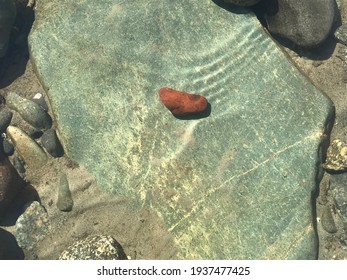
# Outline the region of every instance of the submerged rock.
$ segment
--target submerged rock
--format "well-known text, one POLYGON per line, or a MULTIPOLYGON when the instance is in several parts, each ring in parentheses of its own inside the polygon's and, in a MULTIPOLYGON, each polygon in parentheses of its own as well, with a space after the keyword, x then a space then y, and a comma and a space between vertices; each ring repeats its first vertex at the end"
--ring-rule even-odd
POLYGON ((233 13, 209 0, 192 1, 172 0, 130 1, 99 0, 79 1, 78 8, 70 1, 39 0, 36 7, 35 24, 29 38, 32 59, 49 98, 57 123, 60 139, 67 154, 94 175, 102 190, 129 198, 136 213, 146 205, 162 219, 177 245, 177 259, 311 259, 317 256, 317 236, 313 225, 312 194, 315 190, 323 172, 319 163, 326 151, 323 142, 332 125, 334 112, 332 104, 306 77, 302 75, 262 27, 253 13, 233 13), (158 89, 164 87, 179 89, 205 96, 211 106, 211 113, 207 118, 193 119, 177 119, 166 111, 158 97, 158 89))
POLYGON ((15 20, 16 14, 16 7, 14 1, 15 0, 0 0, 0 31, 1 29, 0 36, 0 57, 1 59, 5 55, 8 48, 8 44, 13 25, 15 20))
POLYGON ((338 42, 347 46, 347 23, 345 23, 338 27, 334 34, 335 38, 339 41, 338 42))
POLYGON ((265 15, 265 18, 270 32, 281 36, 289 40, 302 47, 315 47, 319 45, 327 38, 331 31, 335 17, 336 7, 335 0, 280 0, 276 1, 264 1, 264 5, 268 5, 269 12, 265 15))
POLYGON ((40 168, 47 162, 48 158, 46 154, 38 144, 23 131, 19 128, 14 126, 9 126, 7 129, 7 134, 10 138, 12 142, 15 146, 15 148, 18 154, 24 162, 28 168, 34 170, 40 168))
POLYGON ((339 139, 334 139, 336 140, 333 140, 328 149, 325 163, 323 165, 324 168, 329 171, 336 172, 342 172, 347 170, 347 145, 343 141, 339 139))
POLYGON ((321 222, 323 229, 329 233, 336 233, 337 231, 337 230, 334 219, 329 206, 325 206, 322 211, 321 220, 321 222))
POLYGON ((17 94, 13 92, 9 92, 6 99, 8 107, 18 112, 25 121, 36 128, 41 129, 47 129, 51 127, 52 123, 52 119, 42 107, 36 103, 32 101, 22 97, 17 94))
POLYGON ((19 247, 15 238, 11 233, 1 228, 0 229, 0 260, 23 260, 24 258, 24 254, 20 247, 19 247))
POLYGON ((55 157, 59 157, 63 156, 64 152, 63 148, 54 129, 47 129, 43 134, 41 139, 41 143, 44 148, 51 156, 55 157))
POLYGON ((61 260, 126 260, 127 258, 121 246, 113 237, 109 236, 99 235, 91 236, 76 242, 70 246, 66 250, 62 252, 59 258, 61 260))
POLYGON ((16 231, 15 236, 19 246, 24 249, 30 250, 34 248, 38 242, 44 238, 50 229, 50 224, 47 212, 41 204, 37 201, 32 201, 21 216, 17 220, 15 226, 16 231))
POLYGON ((71 211, 73 206, 73 201, 71 192, 69 187, 69 183, 66 175, 65 173, 61 175, 60 178, 58 189, 58 197, 56 205, 59 210, 69 212, 67 211, 71 211))
MULTIPOLYGON (((0 154, 0 219, 4 215, 7 208, 10 204, 14 198, 24 185, 24 182, 17 172, 16 170, 7 158, 3 159, 0 154)), ((1 154, 1 147, 0 152, 1 154)))
POLYGON ((10 111, 5 108, 0 108, 0 134, 4 132, 10 123, 13 115, 11 111, 10 111))

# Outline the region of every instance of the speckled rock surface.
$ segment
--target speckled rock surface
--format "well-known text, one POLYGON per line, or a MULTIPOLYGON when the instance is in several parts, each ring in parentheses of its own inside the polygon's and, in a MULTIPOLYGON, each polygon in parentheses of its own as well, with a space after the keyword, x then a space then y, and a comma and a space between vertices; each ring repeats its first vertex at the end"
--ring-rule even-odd
POLYGON ((121 246, 114 238, 110 236, 97 235, 95 236, 90 236, 77 242, 72 245, 66 250, 62 252, 59 258, 61 260, 123 260, 127 258, 121 246))
POLYGON ((347 169, 347 145, 342 140, 338 139, 334 139, 331 143, 328 149, 326 158, 325 162, 322 166, 327 170, 333 172, 339 172, 346 171, 347 169))
POLYGON ((30 250, 34 248, 37 242, 43 239, 48 232, 49 232, 50 226, 48 215, 46 211, 43 206, 41 206, 39 202, 33 201, 26 209, 24 213, 17 219, 15 227, 16 228, 16 232, 15 236, 19 246, 24 249, 30 250))
POLYGON ((311 259, 317 257, 317 240, 313 225, 311 194, 316 188, 322 174, 321 161, 325 152, 324 133, 328 133, 332 122, 333 110, 331 102, 298 71, 265 32, 253 14, 233 14, 209 0, 196 1, 156 0, 150 2, 136 1, 90 1, 58 2, 51 0, 42 0, 37 3, 35 24, 30 37, 30 49, 32 58, 42 83, 47 91, 61 140, 68 155, 94 174, 103 191, 116 193, 133 199, 133 208, 150 208, 162 218, 178 247, 177 257, 184 259, 311 259), (177 119, 161 104, 157 94, 160 87, 168 87, 187 92, 198 92, 207 98, 211 105, 211 115, 201 119, 177 119))

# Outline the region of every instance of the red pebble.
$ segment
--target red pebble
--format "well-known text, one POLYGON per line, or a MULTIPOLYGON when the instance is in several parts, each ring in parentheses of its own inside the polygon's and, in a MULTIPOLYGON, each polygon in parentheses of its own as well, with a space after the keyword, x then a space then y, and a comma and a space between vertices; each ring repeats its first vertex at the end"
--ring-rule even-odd
POLYGON ((208 106, 208 102, 206 98, 200 95, 196 94, 191 94, 184 92, 179 91, 169 88, 161 88, 159 91, 159 96, 164 105, 171 111, 174 116, 184 116, 189 114, 193 114, 200 113, 206 110, 208 106))

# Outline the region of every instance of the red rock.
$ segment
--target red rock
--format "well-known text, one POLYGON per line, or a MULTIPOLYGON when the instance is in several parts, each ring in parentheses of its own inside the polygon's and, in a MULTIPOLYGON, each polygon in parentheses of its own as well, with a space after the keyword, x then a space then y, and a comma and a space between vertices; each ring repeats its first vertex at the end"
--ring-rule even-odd
POLYGON ((191 94, 184 92, 179 91, 169 88, 161 88, 159 91, 159 96, 164 105, 171 111, 174 116, 184 116, 190 114, 194 114, 204 112, 208 106, 208 102, 206 98, 200 95, 196 94, 191 94))

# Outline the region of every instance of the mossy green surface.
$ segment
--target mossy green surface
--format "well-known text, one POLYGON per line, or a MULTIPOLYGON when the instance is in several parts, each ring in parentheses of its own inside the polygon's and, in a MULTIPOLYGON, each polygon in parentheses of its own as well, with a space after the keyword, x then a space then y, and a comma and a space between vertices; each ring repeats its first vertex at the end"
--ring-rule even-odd
POLYGON ((175 237, 179 250, 178 257, 186 259, 309 259, 317 257, 317 246, 313 223, 311 196, 319 181, 321 155, 325 152, 321 143, 332 119, 333 109, 331 102, 298 71, 264 31, 254 15, 250 13, 233 13, 208 0, 198 1, 160 0, 144 1, 86 0, 66 1, 41 0, 37 4, 36 20, 30 38, 30 52, 38 74, 48 94, 57 123, 60 138, 68 155, 92 172, 103 190, 134 198, 134 207, 151 207, 166 222, 168 229, 175 237), (162 87, 169 87, 179 90, 204 95, 211 103, 211 115, 205 118, 181 120, 174 117, 159 100, 158 91, 162 87))

